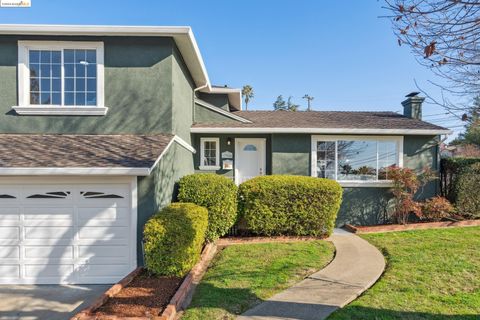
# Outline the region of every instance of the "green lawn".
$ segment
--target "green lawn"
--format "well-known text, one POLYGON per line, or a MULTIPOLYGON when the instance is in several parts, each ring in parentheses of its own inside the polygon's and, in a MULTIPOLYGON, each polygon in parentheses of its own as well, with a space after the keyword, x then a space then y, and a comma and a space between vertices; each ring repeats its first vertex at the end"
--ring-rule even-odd
POLYGON ((361 236, 379 248, 387 258, 387 269, 379 281, 359 298, 347 306, 332 315, 328 320, 350 319, 480 319, 480 228, 476 227, 413 231, 367 235, 361 236))
POLYGON ((255 305, 299 281, 309 274, 324 267, 333 258, 334 248, 332 244, 326 241, 309 241, 305 242, 233 245, 226 248, 216 256, 201 283, 197 288, 191 304, 181 320, 197 320, 234 319, 236 315, 240 314, 255 305))

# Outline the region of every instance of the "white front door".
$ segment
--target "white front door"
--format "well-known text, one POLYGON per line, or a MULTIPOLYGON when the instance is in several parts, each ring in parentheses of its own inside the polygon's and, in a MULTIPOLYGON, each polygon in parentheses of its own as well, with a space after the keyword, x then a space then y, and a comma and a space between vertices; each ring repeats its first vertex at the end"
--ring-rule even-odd
POLYGON ((136 209, 135 200, 136 181, 131 178, 121 179, 108 178, 94 179, 66 177, 59 179, 49 177, 39 178, 24 178, 0 179, 0 284, 52 284, 65 283, 76 284, 115 283, 136 267, 136 209))
POLYGON ((235 141, 235 182, 239 184, 256 176, 265 175, 266 165, 266 139, 256 138, 237 138, 235 141))

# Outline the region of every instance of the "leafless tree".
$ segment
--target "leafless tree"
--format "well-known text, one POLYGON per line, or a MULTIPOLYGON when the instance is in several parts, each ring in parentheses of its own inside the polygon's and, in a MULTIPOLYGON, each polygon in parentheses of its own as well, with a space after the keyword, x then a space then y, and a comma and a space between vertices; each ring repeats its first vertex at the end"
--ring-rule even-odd
POLYGON ((448 86, 435 84, 442 90, 442 98, 431 101, 443 106, 448 110, 454 112, 463 111, 466 106, 453 104, 445 97, 444 93, 462 96, 477 96, 480 92, 480 0, 385 0, 385 7, 390 13, 386 16, 392 21, 394 32, 398 39, 398 45, 409 45, 419 62, 447 80, 448 86))

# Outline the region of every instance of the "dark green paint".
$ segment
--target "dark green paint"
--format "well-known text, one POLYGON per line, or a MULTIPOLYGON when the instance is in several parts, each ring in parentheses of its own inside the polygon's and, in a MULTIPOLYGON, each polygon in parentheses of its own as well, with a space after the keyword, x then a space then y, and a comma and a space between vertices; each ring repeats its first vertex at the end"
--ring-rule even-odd
POLYGON ((226 111, 229 111, 229 106, 228 95, 226 94, 211 94, 207 93, 199 92, 198 97, 202 100, 222 109, 226 111))
POLYGON ((238 123, 238 121, 214 111, 207 108, 198 104, 195 104, 195 117, 194 122, 197 123, 238 123))

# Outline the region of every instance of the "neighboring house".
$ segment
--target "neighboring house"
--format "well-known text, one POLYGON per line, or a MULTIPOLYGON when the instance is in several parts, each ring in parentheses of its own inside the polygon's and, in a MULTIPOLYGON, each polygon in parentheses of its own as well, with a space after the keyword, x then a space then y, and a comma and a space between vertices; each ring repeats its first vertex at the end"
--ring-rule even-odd
POLYGON ((477 146, 472 144, 468 144, 448 145, 444 143, 443 142, 440 146, 440 149, 441 157, 447 158, 452 157, 480 157, 480 147, 477 146))
MULTIPOLYGON (((212 86, 191 30, 185 27, 59 26, 31 25, 0 25, 0 225, 0 283, 111 283, 121 278, 142 262, 142 229, 147 219, 172 200, 176 181, 182 176, 194 172, 214 172, 231 177, 238 183, 254 176, 266 174, 294 174, 319 176, 337 179, 346 187, 342 211, 338 222, 378 222, 388 194, 388 167, 394 165, 407 166, 420 170, 424 167, 438 168, 438 136, 448 133, 447 129, 420 121, 422 98, 411 96, 404 103, 407 117, 393 113, 369 112, 242 112, 240 89, 212 86)), ((434 184, 424 195, 435 193, 434 184)))

